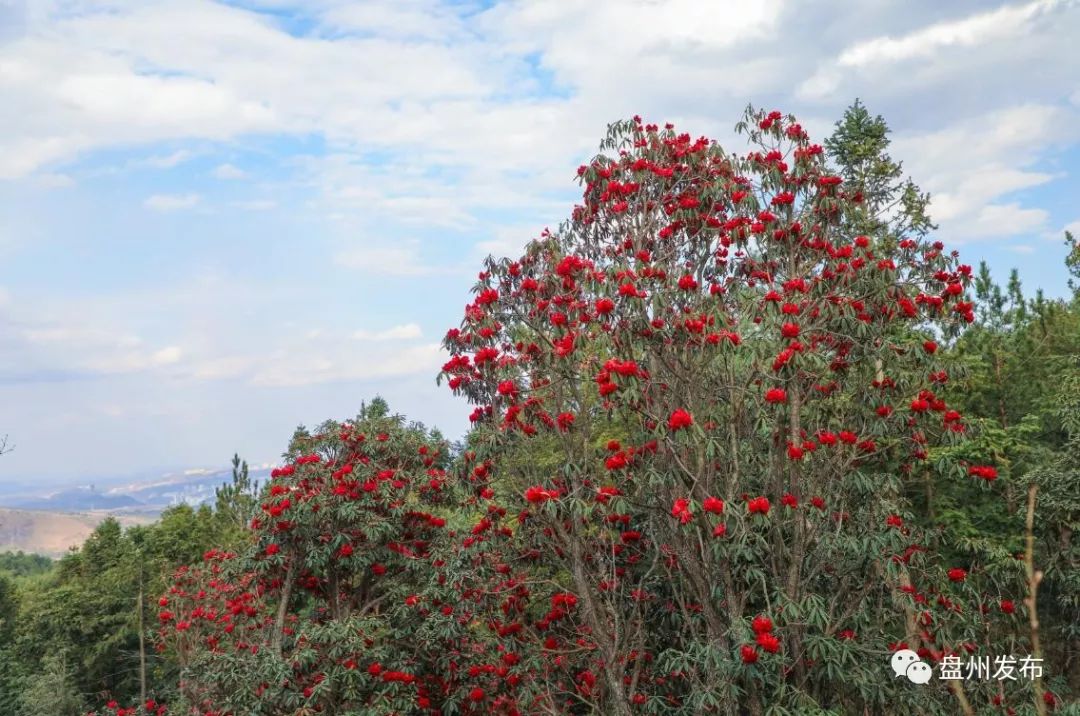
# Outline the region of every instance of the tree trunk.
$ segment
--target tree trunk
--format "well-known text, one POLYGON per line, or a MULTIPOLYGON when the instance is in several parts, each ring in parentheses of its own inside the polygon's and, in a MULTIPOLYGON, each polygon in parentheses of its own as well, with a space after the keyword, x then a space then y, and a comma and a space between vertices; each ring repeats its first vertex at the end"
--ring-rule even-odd
POLYGON ((141 572, 140 570, 139 590, 137 604, 138 617, 139 655, 139 661, 140 703, 145 704, 147 699, 145 634, 144 619, 144 586, 141 572))
MULTIPOLYGON (((1033 657, 1041 662, 1042 656, 1037 608, 1037 591, 1043 576, 1042 572, 1035 569, 1034 562, 1034 520, 1036 503, 1037 485, 1031 484, 1028 488, 1025 537, 1026 545, 1024 562, 1028 585, 1028 597, 1024 600, 1027 604, 1033 657)), ((1044 689, 1040 675, 1033 680, 1035 709, 1039 716, 1046 716, 1046 704, 1044 700, 1044 689)))
POLYGON ((288 570, 283 584, 272 636, 272 651, 279 659, 282 655, 282 651, 284 631, 284 625, 297 565, 298 556, 293 554, 290 559, 288 570))

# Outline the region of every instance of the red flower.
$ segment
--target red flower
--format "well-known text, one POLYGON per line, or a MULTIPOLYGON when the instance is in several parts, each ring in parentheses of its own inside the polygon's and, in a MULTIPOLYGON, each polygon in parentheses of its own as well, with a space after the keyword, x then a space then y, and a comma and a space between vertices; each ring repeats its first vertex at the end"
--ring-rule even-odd
POLYGON ((998 476, 996 468, 992 466, 970 466, 968 471, 969 475, 979 477, 988 481, 994 481, 998 476))
POLYGON ((750 645, 743 645, 740 649, 741 658, 744 664, 754 664, 758 659, 758 655, 754 647, 750 645))
POLYGON ((671 431, 676 431, 693 425, 693 418, 691 414, 684 409, 680 408, 672 412, 669 418, 668 426, 671 431))
POLYGON ((483 689, 477 687, 471 690, 469 694, 470 701, 478 702, 484 700, 485 696, 485 693, 483 689))
POLYGON ((339 557, 347 557, 353 554, 354 550, 353 546, 350 544, 345 544, 339 549, 338 554, 339 557))
POLYGON ((572 593, 567 592, 552 594, 551 603, 553 608, 574 608, 578 601, 577 596, 572 593))
POLYGON ((698 288, 698 283, 693 276, 688 274, 681 277, 678 282, 678 286, 681 290, 688 291, 698 288))
POLYGON ((800 333, 800 328, 798 324, 792 323, 785 323, 782 327, 781 332, 783 337, 786 338, 793 339, 798 337, 800 333))
POLYGON ((604 505, 610 498, 618 496, 622 494, 620 490, 613 486, 602 486, 597 491, 596 501, 604 505))
POLYGON ((930 354, 934 354, 938 347, 936 341, 928 340, 923 343, 923 347, 926 353, 930 354))
POLYGON ((769 617, 762 615, 758 615, 752 620, 751 625, 752 630, 756 633, 771 632, 775 626, 769 617))
POLYGON ((785 403, 787 400, 787 395, 785 390, 781 388, 773 388, 766 391, 765 398, 766 402, 771 403, 785 403))
POLYGON ((771 507, 769 500, 763 496, 759 496, 748 501, 748 509, 751 514, 756 513, 767 515, 771 507))
POLYGON ((606 458, 605 465, 608 470, 616 470, 621 469, 629 463, 626 454, 623 452, 618 452, 606 458))
POLYGON ((533 486, 526 489, 523 496, 531 503, 541 503, 551 499, 556 499, 559 495, 559 491, 546 489, 539 486, 533 486))
POLYGON ((1003 613, 1009 614, 1013 614, 1015 611, 1015 605, 1013 601, 1007 599, 1003 599, 1000 603, 1000 608, 1003 613))
POLYGON ((613 300, 605 297, 597 300, 595 305, 597 313, 603 315, 610 313, 615 309, 615 305, 613 300))
POLYGON ((803 450, 799 445, 789 444, 787 450, 787 454, 790 459, 796 461, 801 460, 804 454, 803 450))
POLYGON ((950 569, 949 568, 947 575, 950 581, 955 582, 963 582, 967 576, 967 571, 961 568, 955 567, 950 569))
POLYGON ((793 495, 789 493, 785 493, 781 498, 781 505, 794 509, 798 507, 798 502, 797 498, 793 495))
POLYGON ((726 535, 726 525, 722 523, 715 526, 713 532, 713 537, 719 538, 726 535))
POLYGON ((724 503, 722 499, 711 496, 709 496, 702 502, 702 508, 707 512, 718 514, 722 514, 724 509, 724 503))
POLYGON ((276 543, 272 543, 265 548, 265 553, 270 556, 278 554, 280 551, 280 547, 276 543))
POLYGON ((380 563, 376 563, 371 566, 371 572, 377 576, 381 576, 386 574, 387 569, 384 565, 380 563))
POLYGON ((693 518, 693 514, 689 509, 689 501, 684 498, 676 499, 671 510, 671 515, 678 518, 682 524, 686 524, 693 518))
POLYGON ((772 634, 767 632, 759 632, 756 637, 757 644, 765 651, 769 653, 777 653, 780 647, 780 643, 778 638, 772 634))

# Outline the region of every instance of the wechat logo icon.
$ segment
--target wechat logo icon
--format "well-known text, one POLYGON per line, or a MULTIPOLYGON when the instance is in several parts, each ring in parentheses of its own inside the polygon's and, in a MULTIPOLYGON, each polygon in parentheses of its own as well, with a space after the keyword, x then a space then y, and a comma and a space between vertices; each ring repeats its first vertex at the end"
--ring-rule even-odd
POLYGON ((932 674, 932 667, 921 660, 915 651, 908 649, 896 651, 891 657, 890 664, 895 677, 905 676, 913 683, 921 685, 927 684, 931 680, 932 674))

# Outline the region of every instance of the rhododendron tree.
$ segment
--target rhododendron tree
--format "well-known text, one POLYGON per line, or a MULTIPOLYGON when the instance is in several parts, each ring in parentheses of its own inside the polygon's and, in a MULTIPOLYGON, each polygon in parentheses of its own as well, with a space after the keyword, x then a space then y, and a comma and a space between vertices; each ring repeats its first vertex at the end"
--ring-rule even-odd
POLYGON ((971 271, 929 236, 924 197, 893 170, 847 177, 867 159, 836 155, 840 169, 791 116, 749 110, 739 127, 752 145, 748 153, 730 154, 711 141, 634 120, 613 125, 598 157, 578 170, 585 200, 558 231, 546 231, 517 259, 487 260, 461 326, 447 333, 444 377, 452 390, 474 403, 470 463, 462 469, 492 508, 461 546, 474 555, 471 577, 483 581, 505 651, 528 652, 529 677, 519 681, 517 704, 548 712, 671 713, 803 712, 815 708, 879 712, 898 702, 915 711, 969 710, 975 685, 946 682, 915 691, 884 668, 890 651, 906 645, 933 662, 948 654, 1009 653, 1001 639, 1012 630, 1001 610, 988 610, 980 575, 939 559, 933 537, 904 522, 914 479, 988 481, 990 463, 973 474, 961 463, 927 464, 929 448, 963 440, 965 419, 940 396, 950 374, 934 350, 975 318, 967 294, 971 271), (522 460, 538 448, 557 451, 558 460, 522 460))
POLYGON ((446 532, 448 445, 439 437, 388 413, 384 402, 376 400, 353 421, 324 423, 314 435, 301 430, 295 435, 283 466, 274 470, 262 493, 259 515, 251 522, 252 547, 245 555, 209 550, 202 565, 178 570, 173 586, 159 600, 159 647, 176 654, 182 666, 179 711, 205 714, 380 713, 416 713, 438 708, 453 677, 443 645, 455 622, 424 590, 446 579, 431 548, 446 532))

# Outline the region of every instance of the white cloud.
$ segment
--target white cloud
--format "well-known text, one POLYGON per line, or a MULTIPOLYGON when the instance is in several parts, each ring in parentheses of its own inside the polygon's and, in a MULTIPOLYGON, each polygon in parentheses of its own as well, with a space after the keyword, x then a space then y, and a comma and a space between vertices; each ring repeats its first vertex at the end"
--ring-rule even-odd
POLYGON ((437 367, 442 359, 441 347, 437 344, 424 344, 405 347, 396 346, 384 351, 370 347, 362 352, 337 355, 330 352, 298 352, 279 353, 269 356, 257 370, 251 381, 252 385, 266 387, 292 387, 337 382, 369 381, 421 373, 430 373, 433 365, 437 367))
POLYGON ((158 211, 174 211, 194 208, 200 203, 201 197, 197 194, 155 194, 144 200, 143 204, 146 208, 158 211))
POLYGON ((198 380, 218 380, 239 378, 251 373, 256 358, 251 356, 239 355, 227 355, 219 357, 205 358, 190 366, 189 377, 198 380))
POLYGON ((195 156, 191 151, 182 149, 167 155, 152 156, 134 163, 138 166, 143 166, 161 169, 172 168, 190 160, 195 156))
POLYGON ((931 192, 930 215, 941 225, 942 235, 954 242, 1043 231, 1050 214, 1039 208, 1025 207, 1016 201, 1000 201, 1014 192, 1048 184, 1059 176, 1031 168, 1055 145, 1074 140, 1078 134, 1065 109, 1052 105, 1025 105, 992 112, 980 117, 966 118, 936 131, 921 133, 900 133, 894 143, 894 156, 906 159, 905 168, 922 188, 931 192))
POLYGON ((1025 208, 1015 202, 1007 204, 989 204, 979 207, 974 211, 949 223, 949 228, 943 235, 947 237, 954 243, 959 243, 965 240, 1012 236, 1037 233, 1046 226, 1049 216, 1046 210, 1034 208, 1025 208))
POLYGON ((883 36, 859 43, 844 51, 836 61, 840 66, 860 67, 876 63, 890 63, 931 56, 947 48, 963 47, 1000 42, 1024 33, 1029 23, 1052 9, 1072 4, 1072 0, 1037 0, 1020 5, 1005 4, 993 10, 966 17, 959 20, 936 23, 898 38, 883 36))
POLYGON ((440 272, 439 268, 423 263, 418 250, 415 246, 384 247, 362 247, 339 252, 334 257, 334 262, 340 266, 378 275, 406 277, 429 275, 440 272))
POLYGON ((544 227, 542 226, 522 224, 499 226, 493 228, 493 235, 490 239, 479 241, 474 245, 474 250, 479 258, 491 256, 497 258, 516 258, 520 257, 526 245, 533 239, 538 237, 544 227))
POLYGON ((76 183, 72 177, 63 173, 45 173, 32 176, 32 181, 37 186, 48 189, 54 189, 67 188, 75 185, 76 183))
POLYGON ((153 353, 151 357, 151 362, 155 365, 170 365, 179 362, 183 354, 182 350, 176 346, 169 346, 153 353))
POLYGON ((119 375, 140 372, 177 363, 181 356, 181 349, 174 345, 158 349, 147 346, 144 340, 129 329, 107 320, 88 321, 85 315, 57 315, 41 312, 19 316, 0 316, 0 323, 6 323, 10 339, 0 352, 0 376, 25 375, 28 366, 34 366, 31 374, 74 374, 119 375))
POLYGON ((250 211, 265 211, 273 209, 277 207, 277 201, 266 199, 253 199, 233 202, 232 205, 238 208, 250 211))
POLYGON ((414 0, 407 4, 391 0, 370 0, 362 4, 350 4, 332 5, 321 16, 321 25, 329 31, 337 33, 344 31, 370 33, 383 37, 419 39, 440 42, 449 36, 460 36, 467 31, 461 18, 450 9, 430 0, 414 0))
POLYGON ((353 337, 358 340, 375 341, 385 341, 392 340, 413 339, 421 337, 422 332, 419 326, 414 323, 410 323, 391 327, 391 328, 380 331, 371 331, 361 330, 354 332, 353 337))
MULTIPOLYGON (((1056 13, 1059 17, 1076 6, 1078 0, 1035 0, 1022 4, 1004 4, 994 9, 959 18, 934 22, 899 36, 882 35, 854 43, 841 50, 836 58, 819 60, 817 71, 801 82, 796 91, 797 98, 817 100, 836 96, 848 80, 861 78, 882 88, 910 86, 910 82, 922 82, 924 90, 933 83, 925 81, 931 75, 939 79, 952 74, 955 83, 965 71, 984 68, 972 67, 971 59, 988 48, 994 53, 980 64, 991 64, 1016 55, 1013 69, 1026 65, 1024 52, 1014 53, 1021 43, 1038 44, 1031 36, 1051 23, 1049 16, 1056 13), (1008 52, 999 51, 1003 45, 1010 47, 1008 52)), ((908 17, 921 17, 914 13, 908 17)))
POLYGON ((229 163, 225 163, 216 167, 212 172, 213 176, 219 179, 227 180, 242 179, 248 177, 247 173, 235 166, 229 163))

